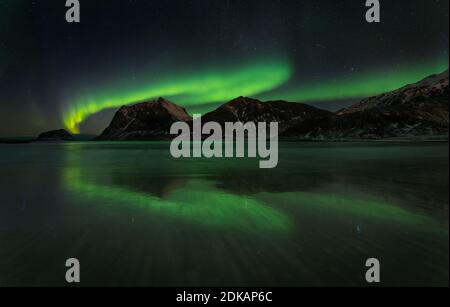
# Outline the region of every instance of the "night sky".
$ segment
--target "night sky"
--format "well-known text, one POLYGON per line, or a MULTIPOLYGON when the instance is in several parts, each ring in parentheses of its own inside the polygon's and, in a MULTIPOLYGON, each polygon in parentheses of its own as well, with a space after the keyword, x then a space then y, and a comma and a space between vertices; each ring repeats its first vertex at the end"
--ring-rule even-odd
POLYGON ((449 33, 448 0, 381 0, 381 24, 370 24, 365 21, 365 0, 140 0, 81 0, 81 24, 68 24, 65 19, 65 0, 0 0, 0 136, 35 135, 46 130, 65 128, 73 132, 97 133, 107 126, 113 111, 122 105, 163 96, 187 108, 191 112, 205 112, 237 96, 249 96, 266 100, 279 99, 308 103, 333 110, 362 98, 398 88, 434 73, 439 73, 448 68, 449 33))

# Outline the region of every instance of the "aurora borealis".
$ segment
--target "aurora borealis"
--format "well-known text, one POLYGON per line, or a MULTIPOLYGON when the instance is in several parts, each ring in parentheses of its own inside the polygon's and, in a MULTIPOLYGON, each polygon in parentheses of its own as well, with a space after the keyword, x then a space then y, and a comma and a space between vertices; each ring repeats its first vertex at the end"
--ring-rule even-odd
MULTIPOLYGON (((240 96, 252 96, 275 100, 282 99, 297 102, 313 103, 319 101, 362 98, 397 89, 405 85, 419 81, 425 76, 444 71, 448 66, 448 61, 444 59, 435 63, 410 69, 406 68, 396 71, 350 76, 341 80, 333 80, 324 84, 301 85, 281 91, 276 89, 289 81, 294 69, 286 63, 263 63, 238 69, 234 71, 211 72, 202 75, 183 78, 177 77, 167 81, 152 83, 148 86, 120 90, 114 95, 115 90, 108 91, 103 95, 82 98, 70 105, 67 111, 63 112, 65 127, 73 133, 80 133, 78 125, 91 115, 108 108, 118 108, 125 105, 155 98, 161 96, 181 102, 186 108, 197 107, 214 103, 225 102, 240 96)), ((204 111, 211 111, 209 108, 204 111)))
POLYGON ((285 99, 295 101, 308 102, 345 99, 364 98, 395 90, 409 84, 415 83, 421 80, 426 76, 445 71, 448 67, 448 59, 438 59, 437 61, 423 65, 418 65, 411 67, 403 67, 399 69, 386 68, 382 71, 366 73, 358 73, 350 74, 341 78, 337 77, 320 83, 303 85, 301 84, 293 88, 291 87, 283 91, 275 91, 269 94, 266 98, 275 100, 278 95, 285 99))
POLYGON ((82 2, 81 24, 68 24, 64 19, 66 7, 55 1, 1 0, 0 6, 0 136, 31 136, 46 130, 65 128, 74 133, 97 134, 108 124, 114 111, 121 106, 162 96, 196 113, 206 112, 238 96, 249 96, 263 100, 284 100, 309 103, 332 110, 351 104, 359 99, 396 89, 448 68, 448 1, 434 1, 414 0, 407 6, 394 1, 383 3, 381 24, 368 24, 364 19, 365 1, 334 1, 288 0, 284 1, 192 0, 149 1, 99 0, 82 2))
POLYGON ((91 97, 83 97, 69 105, 68 110, 64 112, 64 122, 66 128, 75 133, 79 132, 78 125, 88 116, 107 108, 117 108, 124 105, 162 96, 172 98, 176 101, 182 101, 184 106, 195 106, 226 101, 242 95, 247 96, 255 95, 265 91, 269 91, 281 85, 288 80, 292 73, 290 65, 281 61, 276 61, 267 63, 262 62, 244 65, 238 69, 223 69, 219 71, 209 71, 199 75, 169 77, 162 81, 141 85, 132 85, 125 89, 108 90, 97 96, 91 97))
POLYGON ((274 302, 291 298, 278 291, 287 286, 298 301, 297 287, 437 287, 449 285, 449 119, 449 0, 374 0, 374 11, 380 2, 380 22, 367 19, 370 3, 363 0, 0 0, 0 245, 0 287, 156 287, 150 300, 173 300, 175 291, 211 298, 206 304, 222 301, 264 303, 271 292, 274 302), (80 21, 68 20, 69 3, 80 8, 80 21))

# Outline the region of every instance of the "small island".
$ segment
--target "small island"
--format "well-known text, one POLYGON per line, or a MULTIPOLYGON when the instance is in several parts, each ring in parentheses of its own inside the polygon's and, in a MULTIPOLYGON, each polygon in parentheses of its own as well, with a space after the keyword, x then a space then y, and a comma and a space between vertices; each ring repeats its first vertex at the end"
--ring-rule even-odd
POLYGON ((51 142, 68 141, 72 141, 74 140, 74 136, 70 133, 67 131, 63 129, 58 129, 60 130, 56 130, 45 132, 40 134, 36 140, 36 141, 45 142, 51 142))

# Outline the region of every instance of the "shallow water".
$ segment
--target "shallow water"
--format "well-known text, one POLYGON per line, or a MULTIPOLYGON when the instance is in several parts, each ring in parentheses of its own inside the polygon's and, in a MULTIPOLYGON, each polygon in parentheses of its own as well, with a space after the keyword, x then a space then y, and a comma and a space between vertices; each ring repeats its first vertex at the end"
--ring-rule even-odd
POLYGON ((448 174, 448 143, 367 142, 361 143, 280 143, 280 164, 275 170, 259 170, 257 160, 243 159, 196 159, 176 160, 171 158, 167 143, 91 143, 0 145, 0 286, 65 285, 65 260, 74 257, 80 259, 82 285, 171 286, 278 286, 365 285, 365 260, 374 257, 381 261, 382 285, 449 285, 448 174))

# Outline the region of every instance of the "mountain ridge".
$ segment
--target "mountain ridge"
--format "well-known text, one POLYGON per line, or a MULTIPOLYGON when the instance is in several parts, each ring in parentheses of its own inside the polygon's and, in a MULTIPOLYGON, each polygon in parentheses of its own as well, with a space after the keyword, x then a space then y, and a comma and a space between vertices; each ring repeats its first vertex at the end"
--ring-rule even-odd
MULTIPOLYGON (((380 139, 396 137, 404 137, 448 135, 449 117, 449 74, 447 69, 444 73, 429 76, 413 84, 406 85, 396 90, 364 99, 357 103, 334 113, 301 103, 278 100, 264 102, 250 97, 238 97, 220 106, 216 109, 202 116, 202 122, 214 121, 222 125, 227 122, 279 122, 280 139, 322 140, 349 139, 380 139)), ((166 99, 161 97, 157 99, 121 107, 115 114, 108 127, 95 139, 96 141, 169 140, 173 138, 170 134, 170 128, 173 123, 180 121, 192 124, 192 118, 186 109, 166 99)))
POLYGON ((241 96, 232 100, 213 111, 202 116, 202 122, 209 122, 213 121, 223 125, 226 122, 244 122, 242 123, 252 122, 256 123, 261 122, 278 122, 280 131, 283 131, 295 123, 308 119, 332 114, 331 112, 313 107, 307 104, 292 102, 281 100, 269 101, 265 102, 255 99, 241 96))
POLYGON ((449 121, 449 83, 448 70, 440 74, 430 76, 414 84, 407 85, 399 89, 364 99, 358 103, 341 110, 330 116, 305 121, 291 127, 284 132, 281 137, 307 139, 382 139, 396 137, 410 137, 425 136, 448 135, 449 121))

